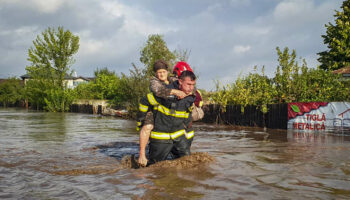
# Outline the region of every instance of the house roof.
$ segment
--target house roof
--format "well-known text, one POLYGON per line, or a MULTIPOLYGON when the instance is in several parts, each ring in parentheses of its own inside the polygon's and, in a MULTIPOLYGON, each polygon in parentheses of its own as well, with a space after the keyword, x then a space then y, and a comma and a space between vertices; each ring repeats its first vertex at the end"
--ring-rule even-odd
MULTIPOLYGON (((10 79, 0 79, 0 84, 4 83, 10 79)), ((23 80, 21 80, 16 79, 22 86, 23 84, 23 80)))
POLYGON ((335 70, 331 73, 340 74, 350 74, 350 66, 346 67, 344 67, 340 69, 336 70, 335 70))
POLYGON ((78 77, 73 77, 74 80, 81 79, 88 81, 95 79, 90 77, 84 77, 80 76, 78 77))
POLYGON ((27 74, 25 74, 19 77, 23 78, 21 79, 29 78, 31 77, 27 74))
MULTIPOLYGON (((26 74, 25 74, 21 76, 19 76, 23 79, 27 78, 27 79, 31 78, 30 75, 26 74)), ((76 79, 76 78, 66 74, 64 78, 67 79, 76 79)))

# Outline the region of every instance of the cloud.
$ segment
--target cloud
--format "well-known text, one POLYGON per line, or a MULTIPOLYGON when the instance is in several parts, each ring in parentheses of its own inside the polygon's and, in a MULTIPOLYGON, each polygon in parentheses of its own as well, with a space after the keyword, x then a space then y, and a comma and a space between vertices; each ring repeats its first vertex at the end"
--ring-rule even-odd
POLYGON ((4 0, 0 3, 3 5, 9 5, 16 6, 20 7, 34 10, 40 13, 53 13, 57 11, 65 2, 65 0, 25 0, 27 1, 19 0, 4 0))
POLYGON ((233 6, 246 6, 251 5, 252 1, 251 3, 251 0, 230 0, 230 4, 233 6))
POLYGON ((25 71, 27 51, 35 37, 48 27, 64 26, 80 37, 80 49, 75 56, 76 62, 72 67, 76 70, 79 75, 92 76, 94 70, 98 67, 108 67, 113 71, 128 73, 132 63, 142 66, 139 61, 140 51, 150 34, 162 34, 170 50, 174 50, 180 47, 191 51, 189 62, 199 76, 199 88, 213 89, 213 80, 234 81, 240 73, 245 74, 250 72, 254 66, 265 66, 266 73, 272 75, 277 65, 276 46, 283 48, 288 47, 297 51, 298 56, 305 57, 311 67, 318 63, 316 53, 325 49, 321 36, 325 31, 324 25, 333 19, 334 9, 338 9, 343 1, 339 0, 330 1, 326 0, 261 0, 257 1, 245 0, 227 0, 214 2, 209 0, 193 1, 182 0, 161 2, 152 0, 139 1, 119 0, 77 0, 73 1, 63 0, 58 1, 52 0, 48 3, 38 0, 21 1, 17 0, 1 0, 0 5, 0 53, 6 57, 0 60, 0 68, 3 74, 11 73, 15 75, 22 75, 25 71))
POLYGON ((244 53, 250 50, 251 48, 251 46, 247 45, 237 45, 233 47, 233 53, 235 53, 239 54, 244 53))

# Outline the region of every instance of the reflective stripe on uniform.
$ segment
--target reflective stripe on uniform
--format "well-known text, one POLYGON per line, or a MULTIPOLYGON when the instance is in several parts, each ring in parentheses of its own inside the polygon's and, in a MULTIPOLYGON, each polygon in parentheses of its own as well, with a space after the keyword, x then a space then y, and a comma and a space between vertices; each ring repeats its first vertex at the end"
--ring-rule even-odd
MULTIPOLYGON (((203 100, 201 101, 199 103, 199 107, 202 107, 203 105, 203 100)), ((203 99, 202 94, 199 89, 198 91, 197 89, 197 91, 200 95, 202 98, 203 99)))
POLYGON ((137 124, 136 130, 139 131, 140 129, 141 124, 142 126, 142 122, 138 121, 137 124))
POLYGON ((148 106, 144 105, 140 103, 139 106, 139 110, 142 112, 147 112, 148 110, 148 106))
POLYGON ((153 95, 153 93, 148 93, 147 96, 147 98, 150 104, 154 106, 158 105, 159 104, 155 99, 153 95))
POLYGON ((185 133, 185 129, 181 130, 171 133, 159 132, 152 131, 150 137, 154 139, 166 140, 175 139, 179 137, 185 133))
POLYGON ((194 135, 194 131, 189 131, 191 132, 186 133, 186 137, 187 139, 191 139, 194 135))
POLYGON ((156 110, 157 110, 162 113, 166 115, 171 116, 178 118, 187 118, 189 117, 189 113, 185 111, 179 111, 173 110, 173 111, 167 108, 162 105, 157 105, 159 106, 153 108, 156 110))

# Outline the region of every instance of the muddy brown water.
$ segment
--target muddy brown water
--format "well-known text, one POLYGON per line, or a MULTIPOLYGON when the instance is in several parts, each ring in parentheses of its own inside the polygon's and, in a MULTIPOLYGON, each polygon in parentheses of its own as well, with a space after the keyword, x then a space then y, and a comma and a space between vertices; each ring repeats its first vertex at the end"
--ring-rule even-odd
POLYGON ((17 109, 0 109, 0 199, 197 199, 350 199, 350 133, 304 133, 236 127, 220 127, 196 123, 196 129, 191 156, 172 161, 166 161, 147 168, 133 169, 132 156, 138 154, 138 138, 134 121, 102 116, 70 113, 51 113, 35 112, 17 109))

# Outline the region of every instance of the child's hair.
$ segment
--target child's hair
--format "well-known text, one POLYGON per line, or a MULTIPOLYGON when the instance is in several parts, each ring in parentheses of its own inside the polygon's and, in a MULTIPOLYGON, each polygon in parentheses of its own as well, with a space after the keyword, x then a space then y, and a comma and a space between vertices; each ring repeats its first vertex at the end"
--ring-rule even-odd
POLYGON ((154 72, 157 72, 157 70, 162 69, 168 70, 168 64, 163 60, 157 60, 154 64, 153 68, 154 72))

